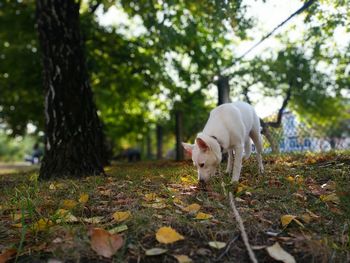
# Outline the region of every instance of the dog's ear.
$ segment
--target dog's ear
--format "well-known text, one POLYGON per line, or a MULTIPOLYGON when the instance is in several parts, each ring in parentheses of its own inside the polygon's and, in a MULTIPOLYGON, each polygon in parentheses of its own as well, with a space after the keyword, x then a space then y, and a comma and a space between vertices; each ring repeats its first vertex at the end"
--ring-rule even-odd
POLYGON ((190 144, 182 142, 182 146, 183 146, 187 154, 189 154, 189 156, 192 156, 192 152, 194 145, 192 144, 190 144))
POLYGON ((196 142, 199 147, 202 151, 207 151, 209 148, 208 144, 201 138, 197 137, 196 140, 196 142))

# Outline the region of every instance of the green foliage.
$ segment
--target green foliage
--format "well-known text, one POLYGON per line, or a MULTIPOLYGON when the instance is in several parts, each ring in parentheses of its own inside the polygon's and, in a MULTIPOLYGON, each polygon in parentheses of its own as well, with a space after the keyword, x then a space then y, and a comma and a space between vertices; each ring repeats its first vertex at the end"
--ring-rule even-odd
POLYGON ((43 95, 41 81, 41 74, 40 57, 38 53, 38 46, 37 37, 35 31, 35 10, 34 1, 30 0, 24 1, 1 1, 0 4, 0 98, 0 122, 6 123, 8 128, 12 130, 13 134, 22 134, 25 132, 27 123, 30 122, 39 127, 43 128, 43 95))
POLYGON ((0 130, 0 160, 1 162, 16 161, 23 161, 26 154, 31 154, 34 143, 37 141, 37 138, 34 136, 27 135, 23 137, 22 136, 18 136, 14 138, 9 136, 5 134, 3 130, 0 130))

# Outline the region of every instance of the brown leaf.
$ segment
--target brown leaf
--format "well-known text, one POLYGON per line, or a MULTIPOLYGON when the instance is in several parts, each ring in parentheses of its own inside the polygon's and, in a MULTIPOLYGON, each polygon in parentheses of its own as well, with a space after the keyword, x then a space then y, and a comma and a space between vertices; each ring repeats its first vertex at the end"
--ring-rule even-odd
POLYGON ((111 234, 107 231, 103 229, 99 228, 94 228, 91 232, 91 247, 97 254, 105 257, 108 258, 112 257, 123 245, 123 239, 121 235, 117 234, 111 234))
POLYGON ((4 263, 6 262, 13 256, 17 253, 17 250, 13 248, 9 248, 11 249, 7 249, 0 254, 0 263, 4 263))

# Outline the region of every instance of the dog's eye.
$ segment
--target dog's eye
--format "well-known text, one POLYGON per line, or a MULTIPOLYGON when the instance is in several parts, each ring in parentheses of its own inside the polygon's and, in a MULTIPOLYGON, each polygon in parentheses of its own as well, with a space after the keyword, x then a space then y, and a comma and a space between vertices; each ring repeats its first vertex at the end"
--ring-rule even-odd
POLYGON ((202 163, 198 165, 202 168, 203 166, 204 168, 204 163, 202 163))

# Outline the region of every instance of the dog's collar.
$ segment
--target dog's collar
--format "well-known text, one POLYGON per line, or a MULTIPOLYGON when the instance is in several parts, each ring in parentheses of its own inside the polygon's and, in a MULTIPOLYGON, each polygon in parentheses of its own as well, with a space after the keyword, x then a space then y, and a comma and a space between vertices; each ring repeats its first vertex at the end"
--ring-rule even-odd
POLYGON ((209 136, 211 137, 217 141, 220 147, 221 151, 222 152, 223 152, 223 148, 220 142, 217 138, 216 136, 209 136))

